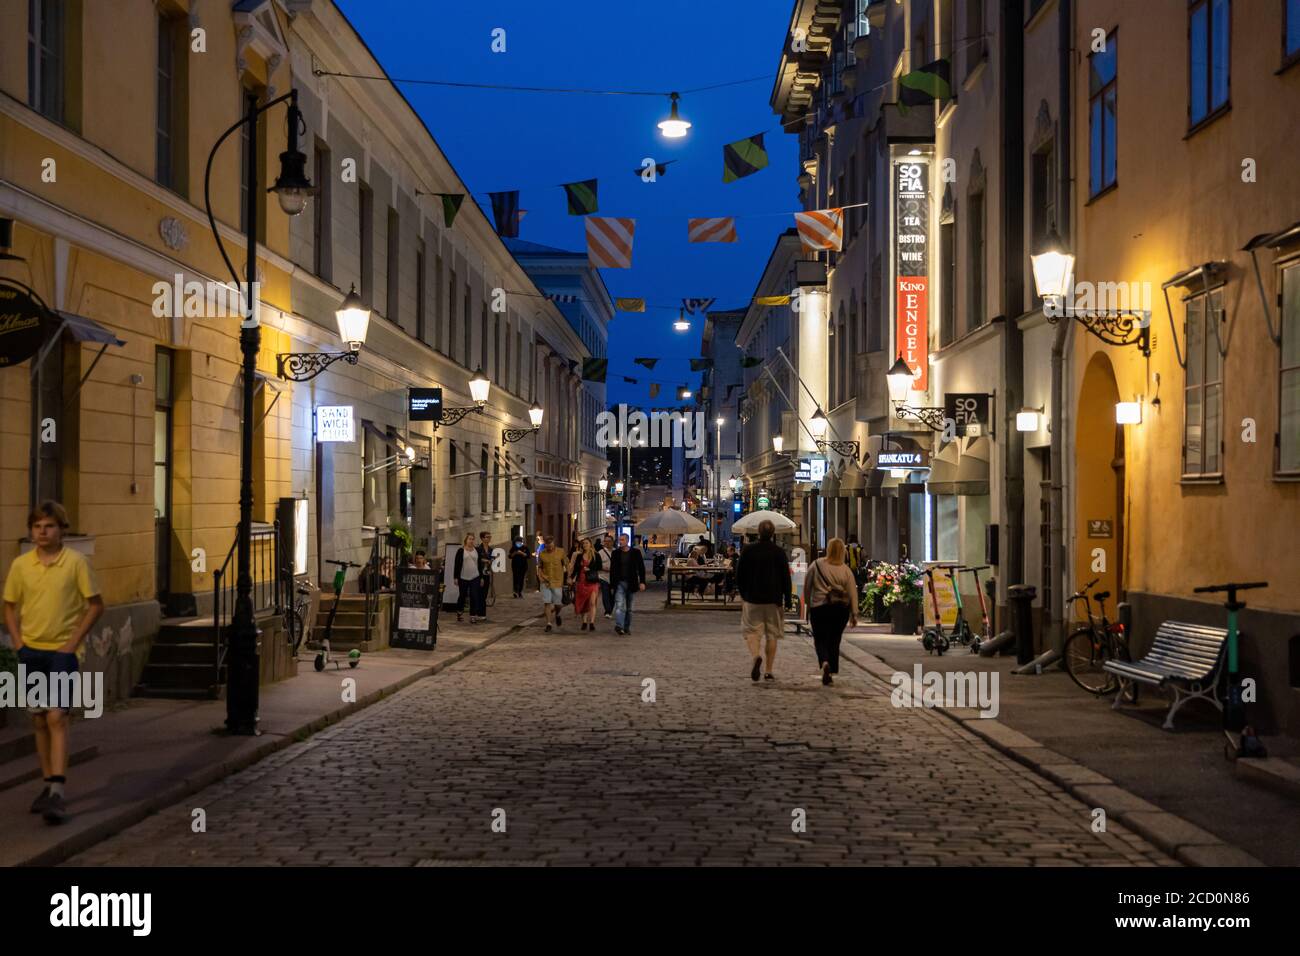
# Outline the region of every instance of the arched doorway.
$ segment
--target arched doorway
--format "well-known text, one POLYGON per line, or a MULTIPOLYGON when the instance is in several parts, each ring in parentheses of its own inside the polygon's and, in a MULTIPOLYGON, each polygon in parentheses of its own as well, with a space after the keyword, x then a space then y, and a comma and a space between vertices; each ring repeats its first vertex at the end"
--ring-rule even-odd
POLYGON ((1108 355, 1099 351, 1090 359, 1083 376, 1076 413, 1075 456, 1075 511, 1077 526, 1075 538, 1075 580, 1069 588, 1070 593, 1094 578, 1101 579, 1092 591, 1110 591, 1107 609, 1113 620, 1116 603, 1123 597, 1124 577, 1125 458, 1123 427, 1115 422, 1115 408, 1119 395, 1113 368, 1108 355))

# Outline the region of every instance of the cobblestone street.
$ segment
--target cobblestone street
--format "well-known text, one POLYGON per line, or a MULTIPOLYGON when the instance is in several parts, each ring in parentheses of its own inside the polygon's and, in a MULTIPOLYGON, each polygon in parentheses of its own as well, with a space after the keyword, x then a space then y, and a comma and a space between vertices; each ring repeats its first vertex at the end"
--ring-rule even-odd
POLYGON ((1159 865, 1173 862, 1145 841, 1113 822, 1106 833, 1092 833, 1089 808, 937 713, 891 707, 887 686, 846 661, 833 688, 821 687, 809 639, 789 636, 777 656, 777 681, 752 683, 735 613, 663 611, 657 594, 646 594, 637 608, 632 636, 619 638, 605 620, 595 634, 579 632, 570 613, 563 630, 547 635, 535 623, 379 704, 115 836, 69 861, 81 865, 379 864, 598 864, 1159 865), (206 811, 206 833, 191 832, 193 809, 206 811), (642 701, 644 679, 654 679, 655 702, 642 701), (798 810, 806 817, 806 832, 794 832, 798 810), (504 811, 505 833, 492 828, 504 811))

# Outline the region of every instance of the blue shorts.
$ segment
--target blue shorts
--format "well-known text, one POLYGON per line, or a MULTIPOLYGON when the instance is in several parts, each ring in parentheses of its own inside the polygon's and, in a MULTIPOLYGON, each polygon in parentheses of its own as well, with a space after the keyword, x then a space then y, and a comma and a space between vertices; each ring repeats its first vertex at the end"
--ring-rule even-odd
MULTIPOLYGON (((71 675, 80 672, 77 654, 37 649, 24 646, 17 653, 18 663, 24 667, 27 675, 38 673, 45 675, 47 686, 53 694, 54 686, 50 679, 56 675, 71 675)), ((56 707, 28 707, 28 712, 35 715, 43 714, 52 709, 71 711, 72 701, 49 702, 63 705, 56 707)))
POLYGON ((544 604, 559 605, 563 604, 563 587, 549 587, 542 585, 540 590, 544 604))

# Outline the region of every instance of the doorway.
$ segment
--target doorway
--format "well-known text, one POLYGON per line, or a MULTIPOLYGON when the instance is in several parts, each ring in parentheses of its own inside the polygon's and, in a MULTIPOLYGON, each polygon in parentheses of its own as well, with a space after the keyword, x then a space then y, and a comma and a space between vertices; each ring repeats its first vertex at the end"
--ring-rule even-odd
POLYGON ((1099 352, 1093 355, 1083 374, 1076 415, 1075 456, 1076 491, 1075 588, 1094 578, 1101 579, 1092 591, 1105 590, 1113 595, 1106 604, 1112 612, 1123 591, 1123 523, 1125 508, 1124 427, 1116 424, 1114 411, 1119 395, 1113 368, 1107 354, 1099 352))

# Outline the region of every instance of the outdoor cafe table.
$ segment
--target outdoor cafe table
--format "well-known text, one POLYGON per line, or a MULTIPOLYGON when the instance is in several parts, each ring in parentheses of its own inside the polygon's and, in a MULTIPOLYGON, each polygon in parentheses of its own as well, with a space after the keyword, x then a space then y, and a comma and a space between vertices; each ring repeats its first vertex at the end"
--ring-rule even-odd
MULTIPOLYGON (((716 558, 702 565, 689 559, 679 558, 671 558, 668 562, 666 573, 667 596, 665 606, 672 606, 673 579, 675 575, 680 579, 679 586, 681 593, 680 604, 684 606, 691 581, 701 571, 710 578, 717 574, 726 574, 729 568, 726 560, 716 558)), ((726 602, 727 598, 720 585, 725 584, 725 577, 723 582, 714 586, 714 600, 726 602)))

